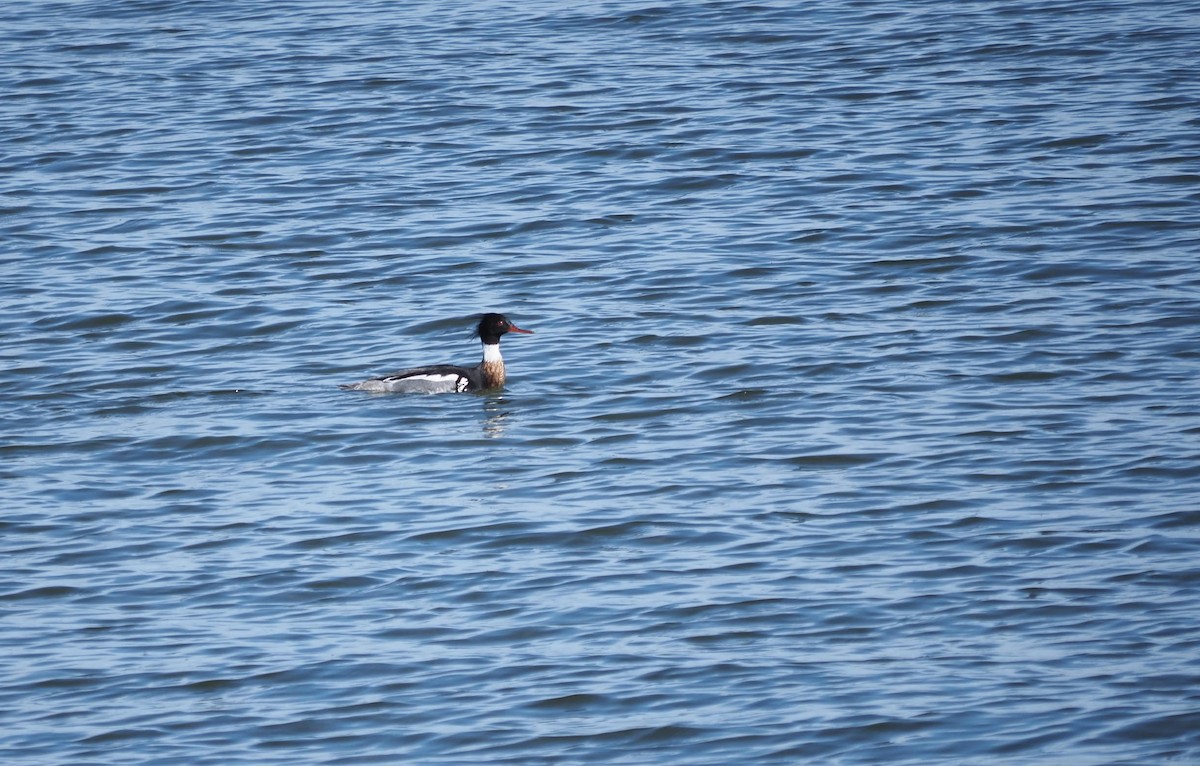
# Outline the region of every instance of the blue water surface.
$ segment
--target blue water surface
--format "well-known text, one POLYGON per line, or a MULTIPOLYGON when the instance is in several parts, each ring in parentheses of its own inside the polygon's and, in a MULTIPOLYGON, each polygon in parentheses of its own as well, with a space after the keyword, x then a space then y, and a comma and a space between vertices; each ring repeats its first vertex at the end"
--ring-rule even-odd
POLYGON ((1189 2, 637 2, 233 2, 37 0, 0 7, 0 488, 0 760, 9 764, 884 764, 1186 764, 1200 761, 1200 19, 1189 2), (415 364, 478 361, 473 317, 496 309, 537 334, 503 339, 508 386, 482 395, 409 396, 340 391, 338 385, 415 364))

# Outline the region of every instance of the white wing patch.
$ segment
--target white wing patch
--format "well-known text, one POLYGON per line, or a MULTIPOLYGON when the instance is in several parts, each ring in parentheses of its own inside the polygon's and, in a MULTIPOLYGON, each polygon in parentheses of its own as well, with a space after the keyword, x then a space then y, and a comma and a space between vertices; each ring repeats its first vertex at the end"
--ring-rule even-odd
POLYGON ((428 382, 434 384, 449 384, 453 383, 457 386, 459 381, 465 380, 462 376, 455 374, 420 374, 406 376, 400 379, 403 381, 417 381, 428 382))
POLYGON ((395 377, 384 377, 371 379, 343 387, 352 389, 373 392, 414 393, 446 393, 467 391, 470 385, 469 377, 454 373, 424 373, 395 377))
POLYGON ((379 390, 391 392, 408 393, 443 393, 464 391, 469 383, 465 377, 454 373, 426 373, 393 378, 385 378, 377 382, 382 384, 379 390))

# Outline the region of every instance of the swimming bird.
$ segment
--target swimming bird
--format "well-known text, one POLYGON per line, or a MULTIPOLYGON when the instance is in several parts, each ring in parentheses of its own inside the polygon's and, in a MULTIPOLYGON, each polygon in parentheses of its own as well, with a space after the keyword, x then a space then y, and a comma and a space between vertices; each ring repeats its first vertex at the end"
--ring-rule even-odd
POLYGON ((471 392, 501 388, 506 381, 505 366, 500 351, 500 337, 508 332, 530 334, 534 332, 518 327, 502 314, 486 313, 480 319, 475 332, 483 345, 483 360, 473 368, 453 365, 432 365, 413 368, 351 384, 341 385, 342 389, 374 392, 427 393, 471 392))

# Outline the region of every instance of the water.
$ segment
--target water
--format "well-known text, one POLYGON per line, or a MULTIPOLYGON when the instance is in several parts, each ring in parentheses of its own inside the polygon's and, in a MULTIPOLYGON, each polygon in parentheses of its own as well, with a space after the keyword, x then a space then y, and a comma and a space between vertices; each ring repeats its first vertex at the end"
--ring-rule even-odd
POLYGON ((10 764, 672 763, 1133 764, 1200 762, 1200 275, 1200 101, 1197 10, 1183 2, 482 3, 146 2, 13 3, 0 10, 0 351, 3 355, 0 754, 10 764), (471 316, 498 309, 538 334, 505 339, 509 387, 489 396, 372 396, 336 385, 413 364, 477 361, 471 316))

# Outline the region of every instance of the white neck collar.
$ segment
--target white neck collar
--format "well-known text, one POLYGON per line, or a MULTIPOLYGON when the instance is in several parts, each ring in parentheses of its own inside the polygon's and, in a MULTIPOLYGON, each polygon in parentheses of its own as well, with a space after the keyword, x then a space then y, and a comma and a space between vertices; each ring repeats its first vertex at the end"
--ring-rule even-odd
POLYGON ((483 362, 495 362, 502 361, 499 344, 483 344, 483 362))

